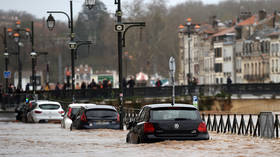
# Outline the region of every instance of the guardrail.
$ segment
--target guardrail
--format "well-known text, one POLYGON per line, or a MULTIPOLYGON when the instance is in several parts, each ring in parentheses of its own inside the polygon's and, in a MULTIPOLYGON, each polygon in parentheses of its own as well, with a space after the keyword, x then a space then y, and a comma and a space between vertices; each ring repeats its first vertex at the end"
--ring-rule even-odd
MULTIPOLYGON (((224 84, 214 85, 198 85, 180 86, 176 86, 175 91, 175 95, 178 96, 194 95, 215 96, 216 94, 223 93, 236 94, 240 95, 245 94, 257 94, 255 95, 262 94, 280 94, 280 84, 269 83, 271 84, 234 84, 228 85, 224 84)), ((124 97, 131 97, 135 96, 142 97, 167 97, 172 95, 172 86, 165 86, 163 87, 144 87, 128 88, 124 89, 124 97)), ((108 88, 106 89, 93 89, 75 90, 75 99, 99 98, 111 98, 113 99, 118 98, 119 88, 108 88)), ((58 98, 67 98, 71 99, 72 95, 72 90, 64 90, 56 91, 39 91, 35 92, 41 97, 47 97, 58 98)), ((23 92, 22 94, 27 94, 23 92)))
POLYGON ((202 116, 202 120, 206 121, 207 129, 210 131, 215 131, 218 133, 228 133, 242 135, 248 135, 253 136, 266 137, 266 135, 267 131, 271 131, 272 135, 269 135, 269 137, 274 137, 279 138, 279 131, 280 126, 279 119, 279 114, 275 114, 274 116, 275 120, 265 120, 265 121, 261 118, 260 117, 261 113, 260 115, 255 115, 251 114, 247 115, 239 114, 207 114, 207 115, 203 113, 202 116), (272 123, 271 128, 267 128, 270 121, 272 123), (264 123, 261 124, 261 119, 264 123))

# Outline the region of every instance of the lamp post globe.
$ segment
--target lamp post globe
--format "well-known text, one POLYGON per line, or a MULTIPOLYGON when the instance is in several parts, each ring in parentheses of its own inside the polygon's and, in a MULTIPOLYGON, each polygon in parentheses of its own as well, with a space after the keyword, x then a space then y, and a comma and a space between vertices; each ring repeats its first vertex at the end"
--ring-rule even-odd
POLYGON ((28 27, 27 29, 26 27, 25 32, 26 37, 30 37, 31 33, 29 32, 31 31, 28 27))
POLYGON ((17 44, 18 43, 20 38, 20 34, 18 33, 14 33, 13 38, 14 36, 14 40, 17 44))
POLYGON ((4 52, 4 57, 7 58, 9 57, 9 53, 8 52, 4 52))
POLYGON ((52 31, 54 28, 55 24, 55 20, 53 16, 51 15, 53 14, 50 14, 47 19, 47 26, 50 31, 52 31))
POLYGON ((18 28, 19 29, 21 25, 21 21, 17 21, 16 24, 16 28, 18 28))
POLYGON ((12 28, 8 28, 7 30, 8 32, 8 36, 11 37, 12 37, 13 33, 13 29, 12 28))
POLYGON ((192 19, 190 18, 188 18, 187 21, 187 25, 190 26, 191 24, 192 19))
POLYGON ((34 58, 37 56, 37 53, 33 51, 30 53, 30 55, 33 59, 34 58))
POLYGON ((85 0, 85 5, 89 8, 87 9, 92 9, 95 4, 95 0, 85 0))
POLYGON ((200 26, 198 25, 195 26, 195 30, 197 33, 200 29, 200 26))

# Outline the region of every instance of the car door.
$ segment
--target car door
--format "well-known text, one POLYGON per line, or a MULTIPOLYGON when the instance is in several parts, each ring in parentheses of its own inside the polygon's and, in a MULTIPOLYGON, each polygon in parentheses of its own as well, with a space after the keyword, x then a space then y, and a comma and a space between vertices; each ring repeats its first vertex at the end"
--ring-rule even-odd
POLYGON ((147 116, 148 107, 144 107, 140 112, 139 116, 137 117, 133 128, 132 127, 132 131, 131 140, 134 142, 132 143, 137 143, 138 138, 142 136, 143 132, 143 127, 145 120, 146 114, 147 116))

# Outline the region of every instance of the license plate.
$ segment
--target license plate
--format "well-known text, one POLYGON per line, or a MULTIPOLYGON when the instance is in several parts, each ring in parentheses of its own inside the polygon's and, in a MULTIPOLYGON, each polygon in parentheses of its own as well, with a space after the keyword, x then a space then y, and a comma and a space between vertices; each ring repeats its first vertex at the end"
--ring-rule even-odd
POLYGON ((95 124, 100 125, 108 125, 110 123, 108 122, 95 122, 95 124))
POLYGON ((93 124, 91 123, 89 123, 89 126, 93 126, 93 124))

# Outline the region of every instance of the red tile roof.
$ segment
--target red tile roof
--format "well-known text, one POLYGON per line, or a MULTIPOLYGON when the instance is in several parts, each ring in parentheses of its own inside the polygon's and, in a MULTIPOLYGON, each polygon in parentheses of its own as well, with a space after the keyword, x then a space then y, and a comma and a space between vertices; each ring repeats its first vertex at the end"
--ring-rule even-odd
MULTIPOLYGON (((241 26, 254 25, 252 24, 257 23, 256 16, 257 15, 254 15, 249 18, 237 24, 237 26, 241 26)), ((224 35, 228 33, 232 33, 235 32, 235 26, 231 27, 227 29, 225 29, 221 31, 220 31, 217 33, 211 36, 211 38, 214 37, 220 36, 224 35)))

